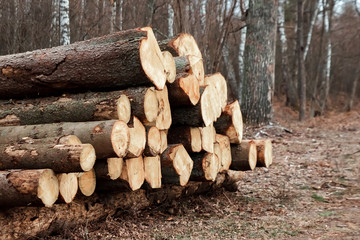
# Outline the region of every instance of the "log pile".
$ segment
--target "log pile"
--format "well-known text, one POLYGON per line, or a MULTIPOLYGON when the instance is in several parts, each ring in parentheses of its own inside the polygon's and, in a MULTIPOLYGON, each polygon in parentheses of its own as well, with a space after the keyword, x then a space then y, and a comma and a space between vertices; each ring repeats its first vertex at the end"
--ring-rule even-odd
POLYGON ((69 203, 82 196, 90 196, 95 192, 132 192, 142 188, 146 190, 173 186, 185 188, 195 182, 217 182, 220 176, 227 176, 227 183, 241 176, 234 171, 252 170, 257 166, 269 167, 272 162, 272 148, 270 140, 243 141, 243 123, 238 101, 229 102, 226 79, 219 73, 205 75, 201 53, 193 37, 188 34, 181 34, 170 40, 157 42, 150 27, 122 31, 102 37, 59 47, 0 57, 0 186, 0 207, 43 205, 50 207, 57 203, 69 203))

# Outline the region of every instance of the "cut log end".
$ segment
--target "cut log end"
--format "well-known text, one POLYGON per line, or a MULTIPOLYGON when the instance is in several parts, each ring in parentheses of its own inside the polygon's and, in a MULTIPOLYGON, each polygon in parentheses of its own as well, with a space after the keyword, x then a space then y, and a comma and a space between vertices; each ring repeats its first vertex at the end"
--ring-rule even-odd
POLYGON ((167 149, 168 145, 167 134, 167 130, 160 130, 161 143, 160 154, 161 154, 167 149))
POLYGON ((257 165, 259 166, 268 168, 272 163, 273 156, 272 149, 272 143, 270 139, 266 139, 264 140, 255 140, 257 151, 257 165))
POLYGON ((219 171, 219 159, 217 155, 212 153, 206 153, 202 161, 202 168, 204 172, 204 178, 209 181, 215 181, 216 179, 216 177, 219 171))
POLYGON ((43 169, 39 179, 37 193, 38 198, 43 202, 46 207, 51 207, 55 202, 58 198, 59 192, 59 183, 57 178, 53 170, 49 169, 43 169))
POLYGON ((60 173, 62 174, 58 174, 59 185, 60 195, 66 204, 72 202, 76 195, 78 191, 78 182, 77 173, 60 173))
POLYGON ((86 172, 79 173, 78 178, 79 189, 83 195, 87 196, 91 196, 94 192, 96 187, 96 175, 94 169, 91 170, 86 172))
POLYGON ((216 73, 214 74, 205 76, 205 84, 208 85, 213 85, 215 88, 218 94, 220 102, 221 109, 224 110, 227 104, 227 95, 228 97, 227 88, 227 84, 225 79, 221 73, 216 73))
POLYGON ((158 115, 159 109, 159 104, 156 92, 154 88, 155 87, 152 87, 148 89, 147 90, 144 97, 144 110, 145 116, 148 122, 150 123, 155 122, 158 115))
POLYGON ((149 127, 147 131, 147 140, 145 149, 144 154, 147 156, 156 156, 160 154, 161 148, 161 134, 158 128, 154 126, 153 127, 149 127))
POLYGON ((142 67, 145 73, 152 83, 159 89, 163 89, 165 85, 166 81, 166 71, 164 67, 164 60, 159 46, 152 30, 150 27, 139 28, 142 31, 147 32, 147 38, 142 40, 141 39, 139 53, 140 51, 140 58, 142 67))
POLYGON ((243 135, 243 123, 242 116, 239 103, 240 102, 236 101, 231 105, 232 113, 232 120, 233 124, 229 128, 227 131, 227 136, 229 136, 231 142, 234 143, 240 143, 242 139, 243 135))
POLYGON ((179 79, 179 84, 180 86, 184 91, 189 98, 190 101, 192 105, 196 105, 199 102, 200 98, 200 93, 199 89, 200 87, 199 83, 193 74, 189 74, 187 77, 183 77, 179 79))
POLYGON ((242 170, 240 171, 249 170, 254 170, 256 166, 257 162, 257 151, 255 142, 251 140, 244 140, 238 145, 232 145, 231 147, 232 161, 230 168, 233 170, 242 170))
POLYGON ((121 158, 108 158, 107 161, 108 175, 111 180, 115 180, 120 177, 122 171, 123 165, 123 159, 121 158))
POLYGON ((178 174, 179 176, 179 181, 181 186, 185 186, 189 180, 193 166, 193 162, 191 158, 184 147, 180 144, 174 152, 173 163, 174 168, 178 174))
POLYGON ((146 142, 146 129, 138 118, 134 116, 133 119, 133 126, 129 128, 130 134, 130 141, 128 149, 128 157, 136 157, 140 156, 143 152, 145 148, 146 142))
POLYGON ((157 156, 153 157, 144 157, 144 163, 145 179, 148 184, 149 184, 151 188, 161 188, 161 167, 160 156, 157 156))
POLYGON ((131 115, 131 106, 129 98, 126 95, 122 94, 117 101, 117 113, 118 119, 126 123, 127 123, 130 121, 131 115))
POLYGON ((217 119, 221 112, 221 108, 219 103, 218 94, 217 95, 215 88, 211 85, 207 85, 209 86, 206 86, 202 93, 200 102, 201 106, 201 113, 205 126, 208 126, 217 119))
POLYGON ((229 137, 220 134, 216 134, 215 141, 219 144, 221 151, 221 166, 219 170, 219 172, 221 172, 229 169, 232 161, 231 151, 231 147, 229 137))
POLYGON ((113 149, 117 156, 121 158, 122 157, 126 156, 129 147, 130 139, 130 131, 126 123, 122 121, 119 120, 114 123, 111 134, 111 141, 113 149))
POLYGON ((94 147, 90 144, 82 144, 82 150, 80 154, 80 165, 82 170, 84 171, 88 171, 92 169, 95 163, 96 157, 96 155, 94 147))
POLYGON ((163 51, 162 53, 164 61, 164 65, 166 73, 166 76, 167 82, 172 83, 175 81, 176 74, 176 70, 175 61, 171 53, 167 51, 163 51))
POLYGON ((201 137, 202 149, 207 152, 212 153, 214 152, 215 133, 215 130, 212 123, 206 127, 201 128, 201 137))
POLYGON ((78 145, 83 143, 81 141, 77 136, 73 135, 67 135, 62 137, 61 136, 58 140, 58 143, 56 144, 71 145, 78 145))
POLYGON ((170 105, 168 95, 168 91, 166 85, 163 90, 160 90, 156 91, 159 107, 159 114, 157 115, 156 122, 156 127, 160 130, 165 130, 170 128, 172 121, 170 105))
POLYGON ((191 143, 191 147, 193 152, 200 152, 202 149, 202 145, 201 132, 200 128, 196 127, 192 127, 191 129, 190 127, 191 143))
POLYGON ((143 183, 145 178, 144 167, 144 161, 142 156, 139 156, 141 157, 126 159, 125 161, 125 165, 124 165, 120 179, 127 181, 132 191, 139 190, 143 183))
POLYGON ((251 170, 254 170, 256 166, 257 162, 257 153, 256 144, 250 144, 249 149, 249 163, 251 170))

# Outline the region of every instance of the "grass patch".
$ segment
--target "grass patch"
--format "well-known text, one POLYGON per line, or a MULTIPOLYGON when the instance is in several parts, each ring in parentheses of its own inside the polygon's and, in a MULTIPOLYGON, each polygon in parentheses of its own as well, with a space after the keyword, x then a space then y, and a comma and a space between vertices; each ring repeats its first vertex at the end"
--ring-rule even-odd
POLYGON ((331 211, 325 211, 318 214, 321 216, 322 216, 326 217, 335 215, 335 212, 331 211))
POLYGON ((326 201, 325 200, 323 197, 318 195, 314 193, 311 197, 316 200, 322 202, 326 201))

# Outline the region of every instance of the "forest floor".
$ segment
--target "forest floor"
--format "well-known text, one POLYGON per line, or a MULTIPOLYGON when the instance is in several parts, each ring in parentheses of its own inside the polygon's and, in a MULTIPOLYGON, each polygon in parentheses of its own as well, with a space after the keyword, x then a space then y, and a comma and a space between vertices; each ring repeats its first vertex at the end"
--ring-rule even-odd
POLYGON ((126 239, 360 239, 360 106, 357 106, 357 111, 345 112, 341 110, 331 110, 323 116, 299 123, 296 119, 298 115, 278 102, 275 105, 275 118, 273 124, 259 128, 245 128, 245 136, 251 139, 255 136, 273 139, 274 162, 270 169, 258 168, 252 172, 247 172, 245 179, 238 183, 238 189, 235 193, 221 190, 205 195, 197 196, 143 210, 126 211, 108 218, 104 222, 79 226, 64 234, 69 238, 88 239, 111 239, 115 238, 126 239))

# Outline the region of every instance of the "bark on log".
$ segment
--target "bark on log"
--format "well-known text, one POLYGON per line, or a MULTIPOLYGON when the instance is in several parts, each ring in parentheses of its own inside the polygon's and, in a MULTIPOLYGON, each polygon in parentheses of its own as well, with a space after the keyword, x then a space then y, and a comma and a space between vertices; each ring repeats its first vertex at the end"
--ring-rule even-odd
POLYGON ((174 127, 169 129, 168 134, 168 142, 171 144, 182 144, 185 148, 187 152, 199 152, 202 150, 201 139, 201 135, 200 128, 196 127, 182 126, 177 126, 179 127, 174 127))
POLYGON ((46 49, 0 57, 0 94, 1 98, 11 98, 20 97, 22 98, 30 96, 59 93, 59 90, 68 89, 100 89, 121 88, 152 83, 159 89, 163 88, 166 82, 166 76, 161 52, 151 28, 145 27, 115 33, 111 35, 98 38, 82 42, 46 49))
POLYGON ((215 138, 215 142, 219 144, 221 151, 221 165, 219 171, 220 172, 226 171, 229 170, 230 166, 232 161, 231 148, 229 137, 220 134, 216 134, 215 138))
POLYGON ((82 171, 89 171, 93 166, 96 160, 95 151, 92 145, 88 144, 72 145, 37 144, 0 144, 0 170, 9 169, 41 169, 50 168, 57 172, 62 173, 82 171))
POLYGON ((231 143, 240 143, 242 139, 243 133, 243 123, 242 116, 240 108, 240 106, 237 100, 232 103, 228 104, 225 108, 220 117, 214 124, 215 127, 217 132, 221 134, 225 135, 229 137, 231 143))
POLYGON ((159 109, 158 114, 156 120, 156 127, 160 130, 165 130, 169 129, 172 123, 172 114, 170 106, 168 94, 168 90, 166 86, 161 90, 156 90, 157 100, 158 98, 159 109))
POLYGON ((189 56, 176 56, 178 57, 174 57, 175 64, 176 70, 176 74, 186 73, 189 72, 190 68, 190 65, 189 56))
POLYGON ((97 160, 97 161, 94 167, 94 170, 96 175, 96 179, 101 180, 99 179, 111 180, 115 180, 119 178, 121 174, 124 160, 121 158, 109 158, 105 160, 107 161, 97 160))
POLYGON ((144 168, 145 178, 146 182, 150 185, 151 188, 161 188, 161 177, 162 179, 161 170, 161 166, 160 155, 153 157, 144 157, 144 168))
POLYGON ((164 68, 166 73, 166 78, 168 83, 173 83, 175 80, 176 74, 176 70, 175 61, 171 53, 167 51, 163 51, 162 53, 163 57, 164 68))
POLYGON ((82 144, 82 143, 78 137, 74 135, 65 135, 63 136, 57 137, 53 137, 34 139, 35 138, 25 137, 23 138, 19 141, 17 142, 20 144, 44 144, 63 145, 78 145, 82 144))
POLYGON ((168 145, 168 137, 167 130, 160 130, 161 140, 161 145, 160 154, 161 154, 167 149, 168 145))
POLYGON ((86 172, 82 172, 78 174, 78 179, 79 189, 81 193, 85 196, 90 196, 94 193, 96 186, 96 174, 94 169, 91 170, 86 172))
POLYGON ((59 193, 59 183, 57 178, 54 173, 51 169, 41 169, 39 170, 22 170, 4 171, 0 171, 0 204, 1 208, 5 207, 16 206, 25 206, 43 203, 46 207, 50 207, 54 204, 58 197, 59 193))
POLYGON ((155 126, 149 127, 150 126, 146 127, 146 143, 145 148, 143 154, 145 156, 156 156, 160 154, 161 146, 161 135, 160 130, 156 127, 155 126))
POLYGON ((182 144, 175 144, 173 145, 169 145, 168 147, 161 156, 161 172, 163 179, 162 178, 163 183, 169 183, 178 185, 185 186, 189 180, 190 176, 193 166, 193 162, 186 150, 182 144))
POLYGON ((215 91, 214 87, 210 85, 211 86, 201 87, 200 90, 201 96, 198 104, 194 106, 190 107, 173 108, 172 111, 173 125, 184 125, 198 127, 204 126, 209 126, 212 122, 216 121, 218 113, 220 109, 219 101, 217 93, 215 91))
POLYGON ((216 132, 214 126, 213 128, 213 124, 208 125, 210 126, 200 128, 201 133, 201 137, 202 149, 207 152, 212 153, 214 152, 214 145, 216 132))
POLYGON ((121 94, 125 91, 114 91, 112 92, 91 92, 79 94, 67 94, 60 97, 50 97, 24 100, 0 101, 0 125, 3 126, 28 125, 49 123, 62 122, 79 122, 118 119, 128 122, 131 116, 129 99, 121 94))
POLYGON ((193 181, 215 181, 217 175, 219 171, 219 159, 217 155, 213 153, 195 153, 197 154, 192 154, 191 157, 194 163, 193 171, 192 171, 190 179, 193 181))
POLYGON ((57 200, 60 200, 68 204, 72 202, 76 195, 79 189, 78 186, 78 173, 59 173, 61 174, 57 174, 57 176, 59 183, 59 194, 60 198, 57 200))
POLYGON ((77 122, 71 122, 50 124, 7 127, 0 127, 0 144, 5 144, 17 142, 24 137, 28 137, 36 139, 41 138, 54 137, 66 135, 76 135, 84 143, 90 143, 95 149, 97 158, 120 157, 124 157, 127 152, 129 144, 130 134, 129 129, 123 121, 108 120, 106 121, 84 122, 75 123, 77 122))
POLYGON ((257 162, 257 151, 255 142, 251 140, 244 140, 238 145, 231 145, 232 162, 230 168, 230 169, 235 170, 239 170, 243 171, 250 170, 254 170, 256 166, 257 162))
POLYGON ((257 166, 261 167, 265 167, 268 168, 272 163, 273 158, 272 149, 272 143, 270 139, 266 139, 262 140, 254 140, 257 150, 257 166))
POLYGON ((129 184, 130 189, 134 191, 140 189, 140 188, 144 182, 145 178, 144 165, 144 160, 142 156, 138 156, 140 157, 134 158, 126 159, 124 164, 123 167, 122 172, 120 176, 120 179, 125 181, 129 184))
POLYGON ((172 107, 187 106, 192 106, 197 104, 200 99, 200 96, 199 83, 193 74, 181 74, 179 75, 178 75, 173 83, 167 85, 169 90, 169 100, 172 107))
POLYGON ((130 134, 130 138, 128 150, 127 157, 136 157, 140 156, 143 152, 145 148, 146 142, 146 130, 145 128, 138 118, 134 116, 133 119, 132 124, 133 125, 129 127, 130 134))
POLYGON ((221 73, 214 73, 216 74, 206 75, 204 81, 205 85, 213 85, 215 88, 219 96, 221 109, 224 110, 228 102, 227 83, 225 79, 221 73))

